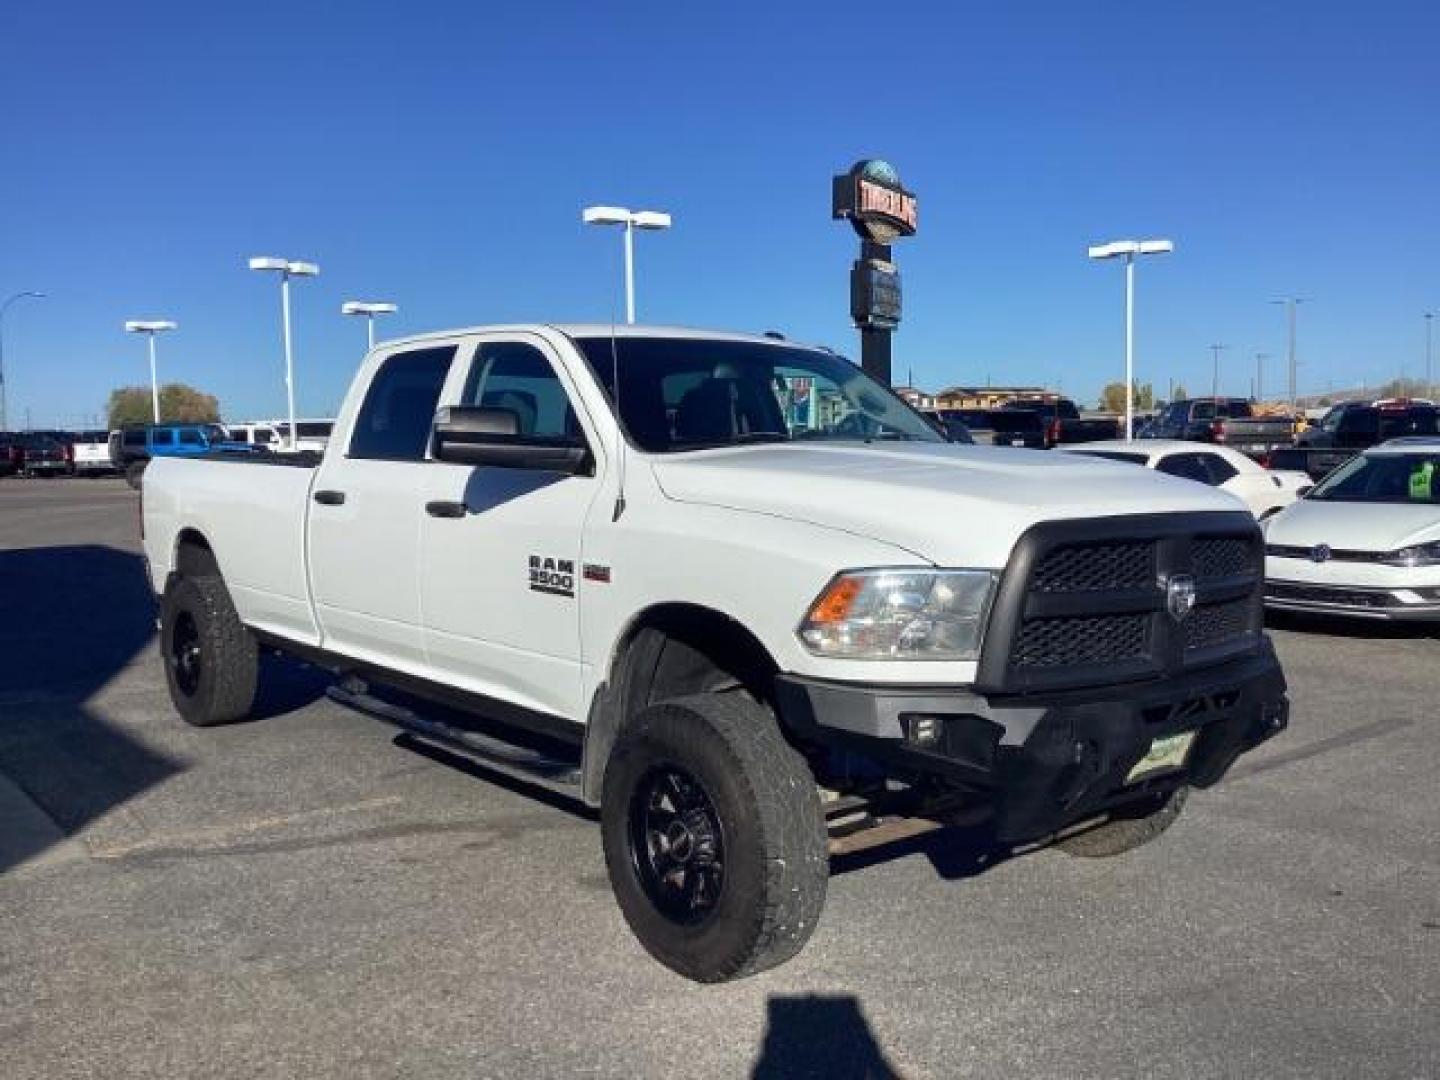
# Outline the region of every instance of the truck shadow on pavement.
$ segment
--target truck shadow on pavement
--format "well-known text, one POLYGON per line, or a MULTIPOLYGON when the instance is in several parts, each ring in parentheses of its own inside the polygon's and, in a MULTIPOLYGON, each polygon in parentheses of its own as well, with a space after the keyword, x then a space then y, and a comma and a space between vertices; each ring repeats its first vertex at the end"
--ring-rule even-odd
POLYGON ((965 826, 956 825, 904 840, 899 840, 861 851, 830 857, 831 873, 836 876, 864 869, 874 865, 918 854, 925 856, 940 878, 947 881, 962 880, 975 877, 1016 856, 1013 848, 998 842, 989 828, 983 825, 965 826))
POLYGON ((86 703, 124 670, 145 647, 153 635, 154 606, 140 556, 107 547, 90 545, 0 550, 0 774, 8 779, 8 799, 27 797, 34 806, 12 805, 11 810, 26 818, 27 827, 0 837, 0 872, 34 857, 116 806, 178 772, 183 765, 143 745, 128 732, 95 713, 86 703))
POLYGON ((899 1080, 900 1074, 886 1059, 863 1014, 858 999, 851 995, 822 995, 776 996, 767 999, 767 1028, 759 1057, 752 1071, 752 1080, 790 1080, 812 1077, 830 1080, 899 1080))
MULTIPOLYGON (((153 706, 153 691, 134 724, 126 725, 102 714, 92 700, 130 667, 153 639, 156 607, 140 555, 96 544, 0 550, 0 823, 0 873, 40 857, 95 820, 186 768, 185 763, 144 744, 137 730, 150 719, 142 711, 153 706)), ((266 692, 257 705, 257 716, 295 709, 324 691, 315 673, 267 661, 266 692)))

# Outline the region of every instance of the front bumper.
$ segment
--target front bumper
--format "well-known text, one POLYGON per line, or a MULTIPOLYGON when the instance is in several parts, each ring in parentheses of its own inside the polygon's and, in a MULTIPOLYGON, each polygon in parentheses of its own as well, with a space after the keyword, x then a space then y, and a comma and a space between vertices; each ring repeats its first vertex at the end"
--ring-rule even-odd
POLYGON ((1267 579, 1264 588, 1264 604, 1269 610, 1334 615, 1383 621, 1402 620, 1440 620, 1440 590, 1433 588, 1414 589, 1399 587, 1356 586, 1267 579))
POLYGON ((777 700, 784 722, 802 739, 865 756, 902 778, 936 777, 991 801, 996 837, 1010 843, 1042 838, 1122 803, 1186 783, 1205 788, 1220 779, 1238 756, 1286 728, 1289 719, 1284 676, 1268 640, 1257 654, 1171 679, 1041 695, 980 695, 956 688, 905 688, 835 683, 784 675, 777 682, 777 700), (1191 731, 1197 733, 1183 766, 1129 783, 1127 778, 1155 739, 1191 731))

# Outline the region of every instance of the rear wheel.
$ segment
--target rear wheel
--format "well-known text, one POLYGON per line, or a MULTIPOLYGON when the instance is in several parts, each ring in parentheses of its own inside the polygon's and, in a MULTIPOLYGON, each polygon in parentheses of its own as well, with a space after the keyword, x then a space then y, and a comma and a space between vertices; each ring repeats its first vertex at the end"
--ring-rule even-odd
POLYGON ((1067 853, 1079 857, 1096 858, 1111 857, 1125 853, 1147 844, 1169 828, 1179 816, 1188 798, 1189 787, 1183 785, 1166 794, 1147 800, 1098 826, 1058 841, 1056 846, 1067 853))
POLYGON ((174 578, 162 599, 160 644, 171 701, 182 717, 191 725, 209 727, 246 718, 254 702, 258 678, 258 649, 254 637, 241 622, 221 578, 215 576, 174 578))
POLYGON ((146 461, 133 461, 125 467, 125 480, 131 488, 137 490, 141 489, 143 475, 146 465, 146 461))
POLYGON ((624 918, 647 951, 672 970, 700 982, 717 982, 753 974, 788 960, 801 949, 813 931, 823 907, 828 877, 827 834, 814 780, 802 757, 784 741, 770 711, 736 694, 701 694, 654 705, 639 713, 618 738, 606 768, 602 799, 602 838, 611 883, 624 918))

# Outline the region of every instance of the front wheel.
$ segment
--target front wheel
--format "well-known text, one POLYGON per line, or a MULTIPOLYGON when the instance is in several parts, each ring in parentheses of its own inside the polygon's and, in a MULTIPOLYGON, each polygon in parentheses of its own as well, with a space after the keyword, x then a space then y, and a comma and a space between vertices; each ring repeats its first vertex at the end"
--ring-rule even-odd
POLYGON ((222 580, 219 576, 175 577, 165 591, 161 606, 160 644, 171 702, 185 721, 195 726, 209 727, 246 718, 252 707, 257 689, 259 660, 256 640, 240 620, 222 580))
POLYGON ((695 981, 713 983, 750 975, 784 962, 800 951, 813 931, 823 907, 828 879, 827 833, 814 779, 801 756, 785 742, 770 711, 736 695, 702 694, 650 706, 638 714, 618 738, 606 768, 602 796, 602 839, 609 876, 623 916, 644 947, 662 964, 695 981))
POLYGON ((1070 855, 1091 858, 1111 857, 1125 853, 1147 844, 1169 828, 1179 816, 1188 798, 1190 787, 1183 785, 1168 793, 1126 809, 1099 826, 1060 840, 1055 845, 1070 855))

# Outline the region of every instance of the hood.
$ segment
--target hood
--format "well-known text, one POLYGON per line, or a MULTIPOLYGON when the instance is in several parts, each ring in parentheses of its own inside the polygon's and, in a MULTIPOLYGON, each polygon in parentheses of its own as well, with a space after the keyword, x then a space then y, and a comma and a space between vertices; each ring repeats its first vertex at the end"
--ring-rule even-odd
POLYGON ((896 545, 938 565, 1004 568, 1017 537, 1032 525, 1049 520, 1180 511, 1248 511, 1237 498, 1193 481, 1174 478, 1132 465, 1048 451, 921 443, 787 443, 730 448, 651 458, 654 475, 666 496, 677 501, 735 508, 833 528, 896 545))
POLYGON ((1340 550, 1388 551, 1440 538, 1440 507, 1432 505, 1386 504, 1300 500, 1271 518, 1266 523, 1266 543, 1308 547, 1323 543, 1340 550))

